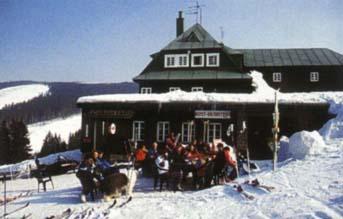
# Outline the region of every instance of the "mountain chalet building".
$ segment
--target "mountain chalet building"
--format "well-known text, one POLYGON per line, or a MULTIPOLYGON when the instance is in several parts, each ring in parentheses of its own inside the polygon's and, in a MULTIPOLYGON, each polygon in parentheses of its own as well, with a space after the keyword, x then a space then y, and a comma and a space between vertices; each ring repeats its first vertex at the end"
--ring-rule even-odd
MULTIPOLYGON (((105 142, 109 134, 108 128, 114 123, 117 128, 117 134, 133 141, 150 146, 154 141, 163 144, 169 132, 180 133, 180 142, 188 143, 195 139, 210 143, 214 139, 221 139, 228 143, 237 145, 239 150, 245 150, 248 145, 251 156, 256 159, 270 158, 272 154, 268 144, 272 137, 272 114, 274 110, 274 102, 240 102, 227 100, 223 101, 214 100, 198 101, 191 98, 178 99, 176 94, 173 99, 173 94, 177 90, 186 91, 186 95, 193 92, 216 93, 220 94, 231 93, 248 94, 253 93, 252 78, 248 73, 253 70, 263 73, 263 77, 270 86, 284 92, 335 91, 343 91, 343 55, 326 48, 294 49, 233 49, 217 41, 198 23, 184 31, 184 22, 180 11, 179 16, 176 20, 176 27, 177 37, 166 46, 158 52, 151 55, 152 60, 140 74, 133 79, 139 86, 140 94, 110 95, 83 97, 79 99, 77 104, 82 110, 82 134, 83 144, 81 148, 83 152, 112 144, 105 142), (227 136, 228 127, 233 124, 234 129, 233 135, 227 136), (172 97, 168 99, 163 99, 168 95, 172 97)), ((293 103, 280 103, 280 135, 288 135, 303 129, 309 130, 318 129, 329 117, 327 103, 293 103)))

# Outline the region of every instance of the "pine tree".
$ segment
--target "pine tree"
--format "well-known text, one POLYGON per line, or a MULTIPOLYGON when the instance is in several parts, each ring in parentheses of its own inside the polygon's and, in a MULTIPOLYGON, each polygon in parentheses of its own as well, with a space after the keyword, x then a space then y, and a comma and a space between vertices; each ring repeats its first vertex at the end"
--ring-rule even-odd
POLYGON ((69 136, 68 150, 71 150, 80 149, 81 143, 81 129, 77 131, 69 136))
POLYGON ((47 156, 47 155, 55 153, 62 152, 67 150, 67 144, 61 139, 60 135, 54 134, 54 135, 49 131, 44 140, 42 148, 39 154, 39 157, 47 156))
POLYGON ((28 130, 26 125, 20 120, 12 120, 9 127, 10 141, 9 153, 10 163, 16 163, 22 161, 31 157, 31 154, 30 154, 32 150, 30 145, 30 141, 28 135, 28 130))
POLYGON ((1 123, 0 130, 0 165, 5 164, 7 164, 9 161, 9 151, 10 141, 9 132, 6 120, 1 123))

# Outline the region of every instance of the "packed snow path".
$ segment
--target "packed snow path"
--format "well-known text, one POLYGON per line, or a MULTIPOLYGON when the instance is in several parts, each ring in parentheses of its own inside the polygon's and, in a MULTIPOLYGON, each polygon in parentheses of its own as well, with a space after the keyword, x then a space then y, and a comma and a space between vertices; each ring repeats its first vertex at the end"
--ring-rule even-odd
MULTIPOLYGON (((107 218, 242 218, 343 218, 343 142, 341 138, 335 141, 327 143, 329 146, 323 154, 315 156, 308 156, 303 160, 285 161, 276 172, 272 172, 270 166, 262 167, 262 172, 256 175, 262 183, 276 187, 275 191, 269 192, 245 185, 244 189, 255 196, 255 200, 251 201, 244 198, 229 185, 222 185, 199 191, 178 192, 174 193, 169 191, 158 192, 152 191, 152 179, 139 178, 136 185, 133 200, 122 208, 112 208, 107 218)), ((74 173, 54 177, 55 191, 48 186, 48 192, 37 193, 37 183, 35 179, 21 179, 8 182, 9 194, 17 194, 29 190, 35 191, 32 196, 19 199, 8 205, 8 210, 13 209, 30 201, 31 205, 13 217, 19 217, 32 212, 32 218, 43 218, 47 216, 60 214, 70 207, 74 212, 72 218, 77 218, 83 210, 89 209, 89 218, 106 218, 101 214, 110 204, 100 200, 81 204, 79 199, 80 189, 80 184, 74 173)), ((126 200, 122 197, 118 204, 126 200)), ((1 207, 0 213, 4 211, 1 207)), ((239 181, 244 181, 246 178, 239 181)))

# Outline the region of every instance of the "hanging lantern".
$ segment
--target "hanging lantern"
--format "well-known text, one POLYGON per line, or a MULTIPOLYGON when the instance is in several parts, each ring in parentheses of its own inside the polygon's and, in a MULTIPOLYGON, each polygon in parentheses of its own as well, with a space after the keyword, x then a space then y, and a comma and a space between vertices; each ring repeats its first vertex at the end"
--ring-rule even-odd
POLYGON ((112 123, 109 128, 109 130, 110 134, 114 135, 116 132, 116 125, 113 123, 112 123))

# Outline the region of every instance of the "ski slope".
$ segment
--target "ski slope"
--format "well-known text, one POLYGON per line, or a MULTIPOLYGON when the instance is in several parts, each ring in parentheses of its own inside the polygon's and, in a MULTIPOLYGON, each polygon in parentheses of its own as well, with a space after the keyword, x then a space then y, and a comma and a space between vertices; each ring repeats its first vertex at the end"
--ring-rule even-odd
POLYGON ((49 88, 47 85, 37 84, 34 84, 30 85, 25 85, 17 86, 1 89, 0 90, 0 110, 7 105, 20 103, 28 101, 32 99, 41 95, 45 95, 49 92, 49 88))
POLYGON ((43 144, 43 141, 49 131, 54 134, 60 135, 62 140, 66 141, 68 144, 69 136, 70 134, 75 132, 81 128, 81 114, 77 114, 64 118, 60 118, 42 122, 36 123, 29 125, 28 126, 29 135, 30 139, 30 143, 33 150, 33 152, 38 152, 40 151, 43 144))

